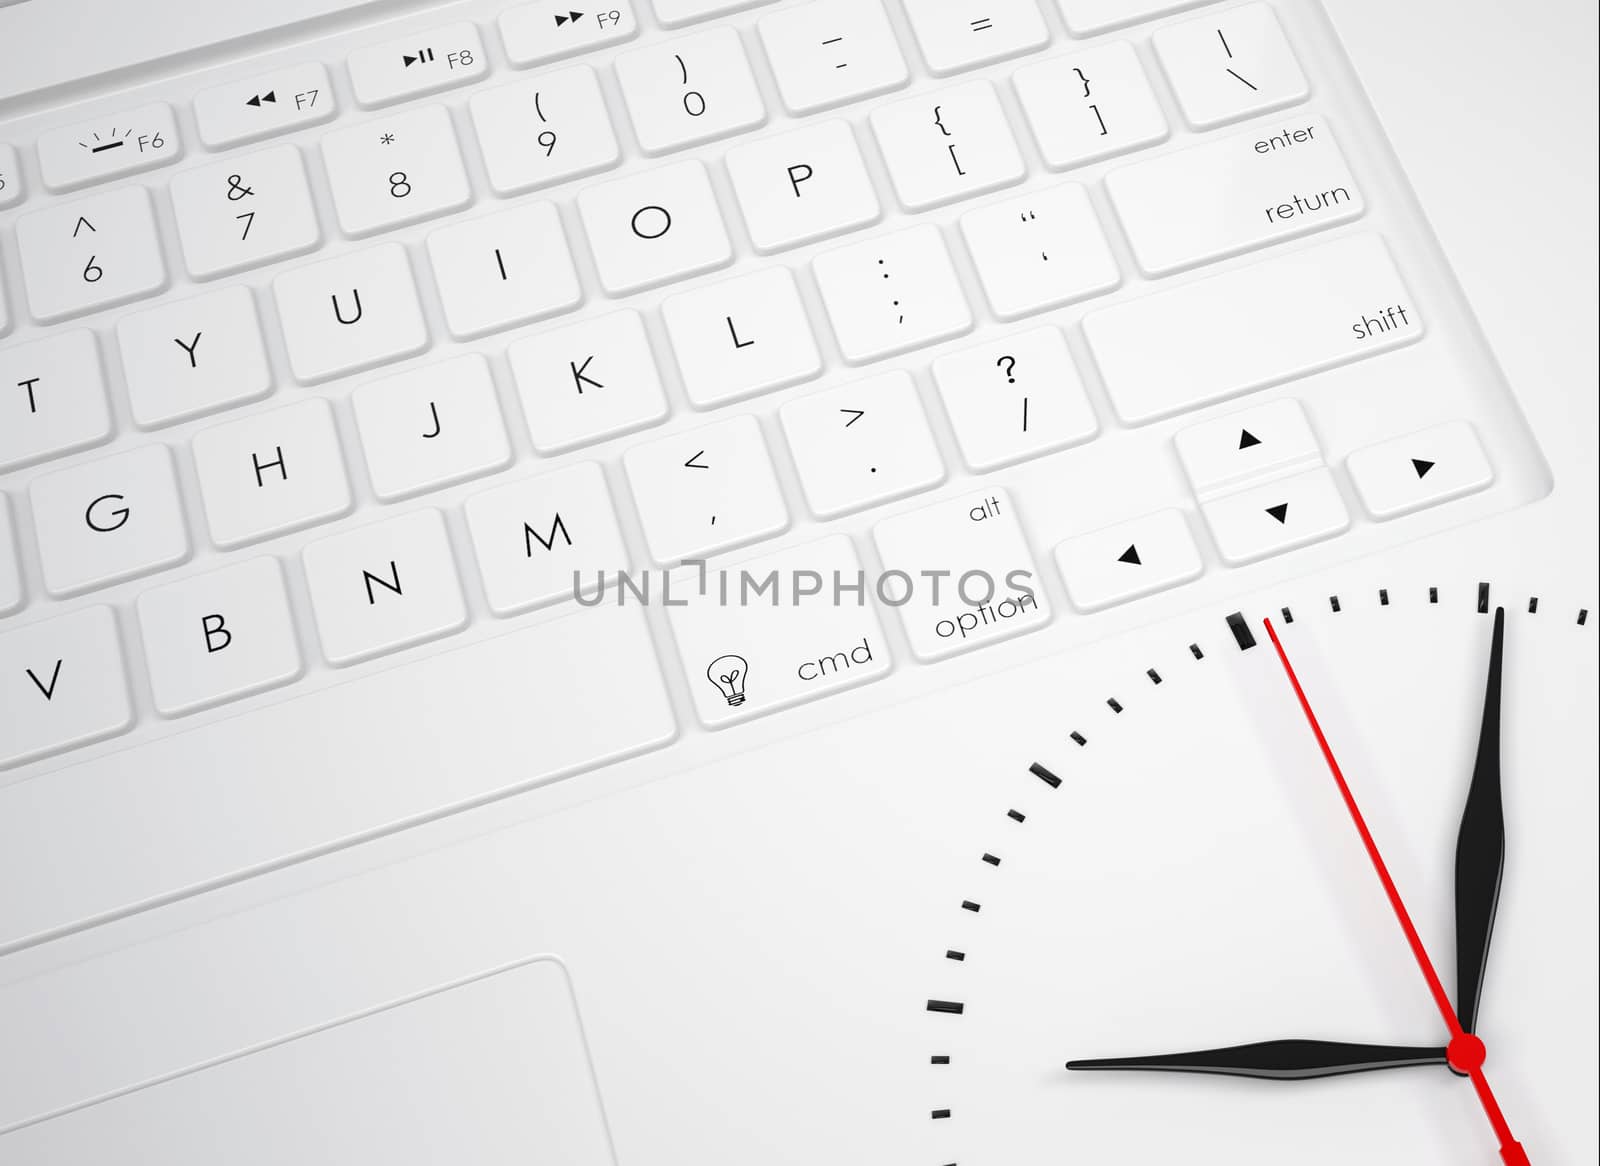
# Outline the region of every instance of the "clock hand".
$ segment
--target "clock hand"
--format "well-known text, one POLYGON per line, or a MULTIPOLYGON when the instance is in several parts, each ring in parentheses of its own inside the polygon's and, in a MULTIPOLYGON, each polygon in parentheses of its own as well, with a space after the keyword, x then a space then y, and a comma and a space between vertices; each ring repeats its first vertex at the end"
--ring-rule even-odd
POLYGON ((1186 1072, 1284 1081, 1301 1080, 1406 1067, 1447 1064, 1446 1048, 1384 1046, 1297 1039, 1269 1041, 1201 1051, 1149 1056, 1069 1061, 1065 1068, 1076 1071, 1111 1070, 1186 1072))
POLYGON ((1464 1031, 1475 1031, 1504 867, 1505 839, 1500 770, 1500 715, 1505 612, 1500 607, 1495 614, 1482 718, 1475 765, 1459 831, 1456 855, 1457 1008, 1464 1031))
POLYGON ((1500 1155, 1507 1166, 1530 1166, 1526 1151, 1513 1135, 1481 1068, 1487 1053, 1481 1040, 1463 1029, 1392 878, 1269 618, 1263 622, 1277 656, 1316 740, 1422 974, 1452 1037, 1446 1053, 1451 1066, 1469 1076, 1500 1144, 1500 1155))

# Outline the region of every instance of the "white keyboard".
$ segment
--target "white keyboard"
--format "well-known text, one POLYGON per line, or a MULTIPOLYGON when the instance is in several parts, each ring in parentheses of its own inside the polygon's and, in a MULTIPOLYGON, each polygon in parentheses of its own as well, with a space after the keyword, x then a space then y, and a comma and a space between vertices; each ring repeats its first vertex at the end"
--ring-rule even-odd
POLYGON ((1354 555, 1538 495, 1544 470, 1315 1, 609 0, 599 7, 482 1, 385 25, 156 81, 0 126, 0 885, 36 885, 41 867, 95 854, 99 880, 0 911, 0 945, 677 739, 675 702, 712 730, 941 661, 1297 552, 1354 555), (436 701, 500 708, 472 679, 493 662, 535 698, 543 748, 514 775, 490 764, 410 789, 351 778, 342 795, 314 805, 316 748, 291 727, 295 695, 323 710, 327 732, 383 734, 375 700, 406 720, 436 701), (747 573, 866 572, 864 601, 618 612, 594 579, 714 557, 747 573), (229 754, 238 713, 287 719, 275 757, 206 774, 199 757, 229 754), (873 584, 880 571, 951 582, 902 604, 873 584), (976 600, 953 584, 974 571, 1002 584, 976 600), (118 833, 128 813, 152 824, 137 848, 118 833), (134 758, 150 782, 117 783, 118 759, 134 758))

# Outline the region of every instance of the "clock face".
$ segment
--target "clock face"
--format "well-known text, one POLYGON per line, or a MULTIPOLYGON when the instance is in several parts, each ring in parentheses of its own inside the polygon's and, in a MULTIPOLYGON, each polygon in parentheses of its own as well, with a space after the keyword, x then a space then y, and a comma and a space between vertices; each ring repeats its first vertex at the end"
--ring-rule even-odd
POLYGON ((1564 1160, 1593 1140, 1596 874, 1596 640, 1593 613, 1550 600, 1461 584, 1391 595, 1385 590, 1206 621, 1074 690, 1033 741, 1013 741, 971 805, 967 839, 951 848, 941 923, 913 1004, 924 1013, 917 1161, 944 1164, 1092 1162, 1500 1162, 1564 1160), (1342 789, 1311 723, 1314 715, 1346 788, 1342 789))

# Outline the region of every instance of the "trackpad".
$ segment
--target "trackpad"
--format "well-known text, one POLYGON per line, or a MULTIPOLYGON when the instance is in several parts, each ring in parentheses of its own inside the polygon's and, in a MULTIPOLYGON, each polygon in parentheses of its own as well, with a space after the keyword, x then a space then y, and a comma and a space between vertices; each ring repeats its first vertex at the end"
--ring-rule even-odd
POLYGON ((543 957, 366 1013, 17 1131, 0 1141, 0 1160, 62 1166, 111 1161, 123 1166, 344 1166, 366 1162, 400 1166, 470 1163, 490 1166, 615 1166, 608 1135, 567 974, 559 961, 543 957))

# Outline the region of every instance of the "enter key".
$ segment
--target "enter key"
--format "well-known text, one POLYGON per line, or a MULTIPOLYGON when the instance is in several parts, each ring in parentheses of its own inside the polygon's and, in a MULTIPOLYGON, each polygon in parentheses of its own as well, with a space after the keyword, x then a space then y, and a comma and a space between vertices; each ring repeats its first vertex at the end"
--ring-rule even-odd
POLYGON ((673 571, 666 591, 652 598, 665 606, 698 717, 707 728, 716 728, 847 689, 880 678, 892 669, 892 659, 876 612, 874 580, 867 576, 849 537, 839 534, 746 561, 673 571))
POLYGON ((1163 156, 1114 171, 1106 179, 1107 189, 1141 270, 1150 276, 1159 276, 1357 218, 1366 210, 1363 195, 1325 118, 1307 115, 1163 156))

